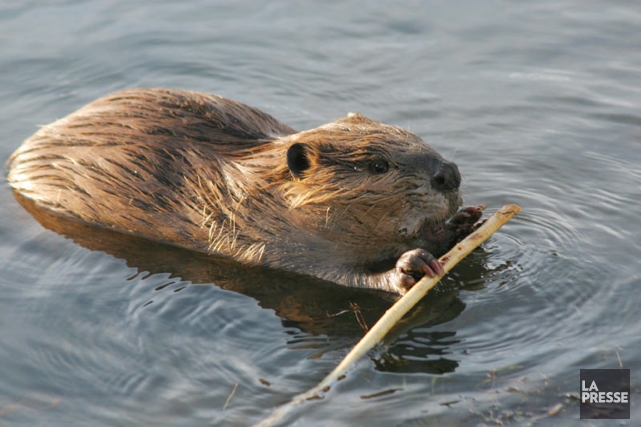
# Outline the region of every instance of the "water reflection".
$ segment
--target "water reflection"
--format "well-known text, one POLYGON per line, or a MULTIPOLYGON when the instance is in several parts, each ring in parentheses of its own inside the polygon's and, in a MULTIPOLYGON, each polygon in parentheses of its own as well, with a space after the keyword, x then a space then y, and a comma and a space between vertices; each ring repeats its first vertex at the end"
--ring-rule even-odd
MULTIPOLYGON (((396 300, 396 296, 383 292, 343 287, 317 279, 268 269, 246 266, 227 259, 215 257, 84 224, 74 219, 59 217, 37 207, 30 201, 16 195, 17 199, 44 227, 71 239, 87 249, 104 252, 123 260, 138 271, 131 279, 143 274, 171 274, 166 283, 155 288, 154 292, 162 291, 180 279, 195 284, 214 284, 218 287, 245 295, 257 300, 261 307, 274 310, 286 328, 294 327, 303 334, 293 334, 287 345, 292 349, 311 348, 319 349, 316 357, 340 347, 348 347, 356 343, 367 328, 372 326, 396 300)), ((450 346, 458 342, 455 330, 434 332, 429 328, 457 318, 466 306, 458 297, 464 283, 469 283, 468 289, 483 287, 480 278, 491 272, 485 268, 483 251, 479 250, 465 261, 432 292, 417 305, 387 336, 380 350, 370 355, 379 371, 413 373, 419 372, 435 374, 455 371, 459 362, 448 356, 450 346)), ((154 294, 150 294, 141 308, 154 304, 154 294)), ((172 292, 184 289, 184 283, 172 292)))

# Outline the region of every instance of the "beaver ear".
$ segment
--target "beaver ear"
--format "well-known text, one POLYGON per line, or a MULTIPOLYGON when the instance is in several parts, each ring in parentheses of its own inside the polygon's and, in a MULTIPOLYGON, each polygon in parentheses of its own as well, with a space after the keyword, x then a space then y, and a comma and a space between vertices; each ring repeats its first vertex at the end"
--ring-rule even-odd
POLYGON ((293 143, 289 148, 287 152, 287 164, 290 171, 294 177, 301 177, 304 171, 310 168, 310 162, 308 157, 307 148, 306 144, 298 143, 293 143))

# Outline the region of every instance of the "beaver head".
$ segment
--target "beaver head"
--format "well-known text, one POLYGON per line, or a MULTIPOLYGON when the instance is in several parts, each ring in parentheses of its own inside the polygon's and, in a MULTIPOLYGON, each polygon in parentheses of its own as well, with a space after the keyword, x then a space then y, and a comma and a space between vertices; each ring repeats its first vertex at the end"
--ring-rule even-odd
POLYGON ((280 143, 289 145, 286 152, 286 169, 281 167, 279 185, 287 200, 289 209, 298 211, 308 230, 311 226, 322 237, 361 256, 367 262, 396 257, 410 248, 423 247, 431 249, 437 243, 445 221, 454 215, 461 204, 459 189, 461 178, 457 167, 454 163, 444 160, 442 156, 417 136, 400 128, 382 124, 359 114, 351 114, 344 118, 308 131, 301 132, 282 139, 280 143))

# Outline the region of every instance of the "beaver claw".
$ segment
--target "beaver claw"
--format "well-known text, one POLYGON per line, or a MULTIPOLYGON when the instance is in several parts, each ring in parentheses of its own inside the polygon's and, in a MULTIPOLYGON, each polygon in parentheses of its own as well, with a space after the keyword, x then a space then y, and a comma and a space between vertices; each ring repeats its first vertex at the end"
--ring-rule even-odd
POLYGON ((452 244, 455 244, 462 240, 477 229, 485 221, 479 222, 486 207, 485 205, 479 205, 475 206, 470 206, 462 209, 452 217, 448 224, 453 239, 452 244))
MULTIPOLYGON (((444 269, 438 260, 430 253, 423 249, 416 249, 405 252, 397 261, 395 267, 387 274, 391 273, 388 284, 396 291, 403 294, 413 287, 423 276, 433 277, 444 274, 444 269)), ((443 249, 444 251, 450 248, 462 240, 481 226, 484 221, 479 222, 486 207, 485 205, 478 205, 476 206, 470 206, 462 209, 452 217, 450 221, 446 224, 448 235, 444 242, 449 242, 449 246, 443 249)))
POLYGON ((394 272, 396 286, 399 292, 404 293, 414 286, 423 276, 433 277, 444 274, 443 268, 439 261, 430 253, 422 249, 415 249, 404 253, 397 261, 394 272))

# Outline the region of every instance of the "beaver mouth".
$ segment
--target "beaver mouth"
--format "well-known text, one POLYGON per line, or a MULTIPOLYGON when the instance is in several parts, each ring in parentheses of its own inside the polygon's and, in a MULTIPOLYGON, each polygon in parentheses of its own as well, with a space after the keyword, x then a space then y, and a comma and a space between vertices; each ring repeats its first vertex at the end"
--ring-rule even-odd
POLYGON ((440 218, 426 218, 420 231, 421 238, 430 243, 442 243, 450 240, 450 230, 449 221, 456 215, 461 204, 459 199, 458 203, 455 201, 450 202, 448 212, 440 218))
POLYGON ((447 225, 452 216, 440 221, 427 221, 423 226, 420 233, 422 238, 429 242, 434 243, 439 243, 449 239, 448 227, 447 225))

